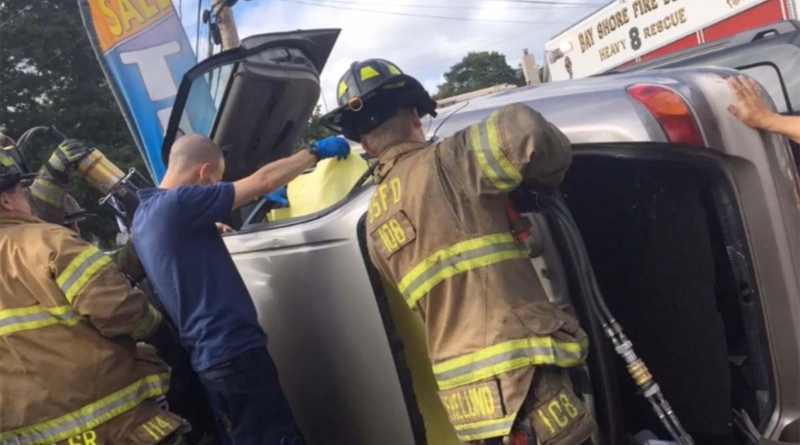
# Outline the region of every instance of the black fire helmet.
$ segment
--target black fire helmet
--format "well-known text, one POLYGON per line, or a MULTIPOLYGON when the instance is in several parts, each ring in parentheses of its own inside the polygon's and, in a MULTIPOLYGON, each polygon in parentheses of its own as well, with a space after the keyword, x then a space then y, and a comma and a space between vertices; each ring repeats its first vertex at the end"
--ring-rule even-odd
POLYGON ((381 125, 395 115, 398 109, 415 107, 421 117, 427 115, 436 116, 436 103, 416 78, 404 74, 394 63, 380 59, 369 59, 362 62, 354 62, 337 84, 337 108, 322 117, 321 124, 336 133, 344 135, 348 139, 359 142, 362 134, 367 134, 381 125))

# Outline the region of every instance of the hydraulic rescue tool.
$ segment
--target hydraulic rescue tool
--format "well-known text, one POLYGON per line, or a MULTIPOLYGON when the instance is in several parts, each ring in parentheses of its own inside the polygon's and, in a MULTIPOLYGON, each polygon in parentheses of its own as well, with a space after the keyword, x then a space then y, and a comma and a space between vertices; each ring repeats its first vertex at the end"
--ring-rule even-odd
POLYGON ((535 199, 540 210, 544 212, 551 227, 558 244, 563 250, 563 254, 574 267, 577 293, 588 304, 589 316, 598 319, 602 325, 604 333, 612 343, 616 352, 625 361, 629 374, 640 389, 641 395, 647 399, 656 415, 667 431, 679 445, 694 445, 694 441, 681 424, 644 362, 636 355, 632 343, 623 332, 622 328, 606 305, 590 263, 588 254, 579 230, 562 196, 557 192, 551 194, 538 192, 535 199))
MULTIPOLYGON (((75 171, 104 196, 98 201, 102 204, 108 203, 114 210, 118 218, 122 220, 126 229, 130 226, 134 212, 138 206, 138 198, 135 191, 147 184, 147 180, 133 167, 125 173, 106 157, 103 153, 96 149, 92 149, 89 153, 76 167, 75 171), (135 177, 140 181, 134 181, 135 177), (138 186, 135 182, 139 182, 138 186)), ((12 154, 21 165, 29 171, 24 159, 24 152, 26 147, 35 136, 42 134, 47 136, 57 143, 63 142, 67 137, 54 127, 38 126, 27 130, 19 139, 12 154)))

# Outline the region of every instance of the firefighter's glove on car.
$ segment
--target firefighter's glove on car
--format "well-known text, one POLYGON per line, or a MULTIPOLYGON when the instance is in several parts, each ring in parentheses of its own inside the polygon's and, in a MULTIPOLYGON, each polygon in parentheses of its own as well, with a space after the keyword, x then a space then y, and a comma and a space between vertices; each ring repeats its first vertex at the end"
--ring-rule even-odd
POLYGON ((79 163, 86 156, 90 153, 92 149, 82 141, 72 139, 68 139, 61 143, 51 156, 46 164, 45 164, 49 172, 58 183, 62 184, 66 184, 68 180, 68 171, 79 163))
POLYGON ((312 143, 308 150, 310 153, 317 157, 318 160, 321 160, 335 157, 340 160, 347 158, 350 152, 350 146, 344 138, 333 136, 312 143))
POLYGON ((283 186, 273 192, 262 196, 262 198, 269 203, 272 203, 276 207, 288 207, 289 205, 287 194, 287 190, 286 186, 283 186))

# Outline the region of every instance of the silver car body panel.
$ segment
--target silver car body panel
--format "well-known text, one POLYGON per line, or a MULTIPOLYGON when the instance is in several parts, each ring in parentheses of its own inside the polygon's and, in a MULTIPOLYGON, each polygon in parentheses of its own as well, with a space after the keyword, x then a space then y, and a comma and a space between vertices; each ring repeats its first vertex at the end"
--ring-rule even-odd
MULTIPOLYGON (((712 163, 726 176, 735 194, 749 240, 750 252, 737 252, 753 259, 772 354, 776 398, 773 414, 763 436, 777 441, 786 424, 800 420, 800 400, 785 395, 800 393, 800 353, 797 341, 781 341, 777 336, 800 338, 800 202, 797 177, 786 140, 747 128, 725 110, 732 99, 723 80, 734 71, 718 69, 686 69, 630 74, 556 83, 501 92, 441 110, 439 118, 427 124, 429 135, 441 124, 437 137, 442 138, 484 118, 495 109, 514 102, 525 102, 562 129, 572 141, 576 156, 597 155, 645 158, 665 153, 712 163), (640 104, 628 96, 624 88, 636 82, 665 86, 684 97, 697 118, 708 148, 665 147, 666 137, 654 117, 640 104), (598 144, 638 143, 619 150, 598 144)), ((404 395, 358 241, 358 225, 366 210, 372 188, 366 187, 329 213, 295 221, 266 224, 224 238, 256 304, 260 322, 270 337, 270 348, 280 372, 281 381, 299 423, 310 443, 385 444, 415 444, 404 395)))

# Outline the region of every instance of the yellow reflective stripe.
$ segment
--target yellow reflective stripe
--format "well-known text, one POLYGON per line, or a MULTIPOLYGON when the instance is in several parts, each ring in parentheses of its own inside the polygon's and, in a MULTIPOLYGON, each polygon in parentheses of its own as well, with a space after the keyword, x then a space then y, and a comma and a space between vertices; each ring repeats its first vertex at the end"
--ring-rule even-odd
POLYGON ((499 419, 488 420, 458 425, 454 425, 459 440, 466 442, 508 435, 512 428, 517 415, 517 412, 499 419))
POLYGON ((95 247, 91 246, 78 255, 57 278, 57 283, 70 303, 86 283, 92 278, 94 274, 104 266, 112 262, 111 258, 95 247))
POLYGON ((373 67, 369 66, 365 66, 360 69, 360 80, 363 81, 367 80, 374 77, 378 77, 380 75, 379 74, 373 67))
POLYGON ((449 246, 434 253, 421 262, 405 275, 398 284, 398 288, 402 291, 409 283, 417 278, 434 264, 444 259, 458 254, 467 251, 494 244, 510 242, 514 241, 513 236, 509 233, 499 233, 471 239, 449 246))
POLYGON ((31 194, 35 197, 55 207, 62 207, 62 201, 64 193, 64 190, 47 180, 38 179, 33 182, 30 188, 31 194))
POLYGON ((53 153, 49 159, 48 162, 50 165, 60 171, 66 170, 66 167, 59 156, 55 153, 53 153))
POLYGON ((531 337, 502 343, 450 360, 439 363, 432 367, 440 390, 444 390, 486 379, 516 369, 528 366, 553 365, 561 367, 572 367, 580 365, 585 361, 588 351, 588 339, 572 342, 566 342, 557 340, 551 337, 531 337))
POLYGON ((340 98, 344 95, 347 90, 347 86, 344 80, 341 80, 338 86, 337 97, 340 98))
POLYGON ((519 259, 528 258, 528 253, 520 250, 515 247, 514 249, 482 256, 474 259, 461 262, 440 271, 429 279, 421 286, 415 289, 407 298, 407 304, 412 307, 434 287, 443 281, 451 277, 470 270, 513 259, 519 259))
POLYGON ((147 376, 116 392, 80 409, 52 420, 6 432, 0 433, 0 445, 47 445, 67 439, 83 432, 94 428, 128 411, 137 406, 147 399, 165 395, 169 388, 169 373, 147 376))
POLYGON ((485 120, 470 127, 469 132, 470 144, 479 166, 483 172, 496 188, 502 191, 509 191, 518 186, 522 180, 521 174, 516 170, 507 157, 501 150, 499 140, 499 134, 497 130, 497 122, 499 115, 499 111, 495 111, 485 120))
POLYGON ((522 180, 522 177, 520 173, 512 164, 500 147, 499 134, 497 127, 499 116, 499 111, 495 111, 490 116, 486 123, 486 135, 489 147, 499 165, 511 181, 516 185, 520 184, 522 180))
POLYGON ((150 335, 162 320, 161 313, 155 308, 152 305, 148 304, 148 312, 147 314, 139 325, 132 334, 133 339, 143 339, 150 335))
POLYGON ((3 152, 0 152, 0 163, 2 163, 2 165, 7 167, 11 167, 15 166, 15 164, 13 160, 3 152))
POLYGON ((495 187, 501 190, 507 190, 512 187, 500 180, 496 172, 489 164, 485 154, 481 148, 481 138, 479 125, 474 125, 469 128, 470 143, 477 160, 479 166, 483 172, 489 179, 495 187))
POLYGON ((390 73, 394 75, 401 75, 402 73, 396 66, 390 63, 388 63, 386 64, 390 73))
POLYGON ((521 249, 510 234, 504 233, 490 235, 461 242, 438 251, 428 257, 417 265, 402 278, 398 284, 398 288, 404 295, 409 306, 413 307, 419 299, 426 295, 430 290, 443 281, 451 277, 470 270, 508 260, 528 257, 527 252, 521 249))
POLYGON ((79 315, 73 311, 72 306, 67 305, 50 308, 37 304, 36 305, 23 308, 11 309, 0 311, 0 337, 17 332, 36 329, 56 324, 62 324, 70 326, 77 324, 81 319, 79 315))

